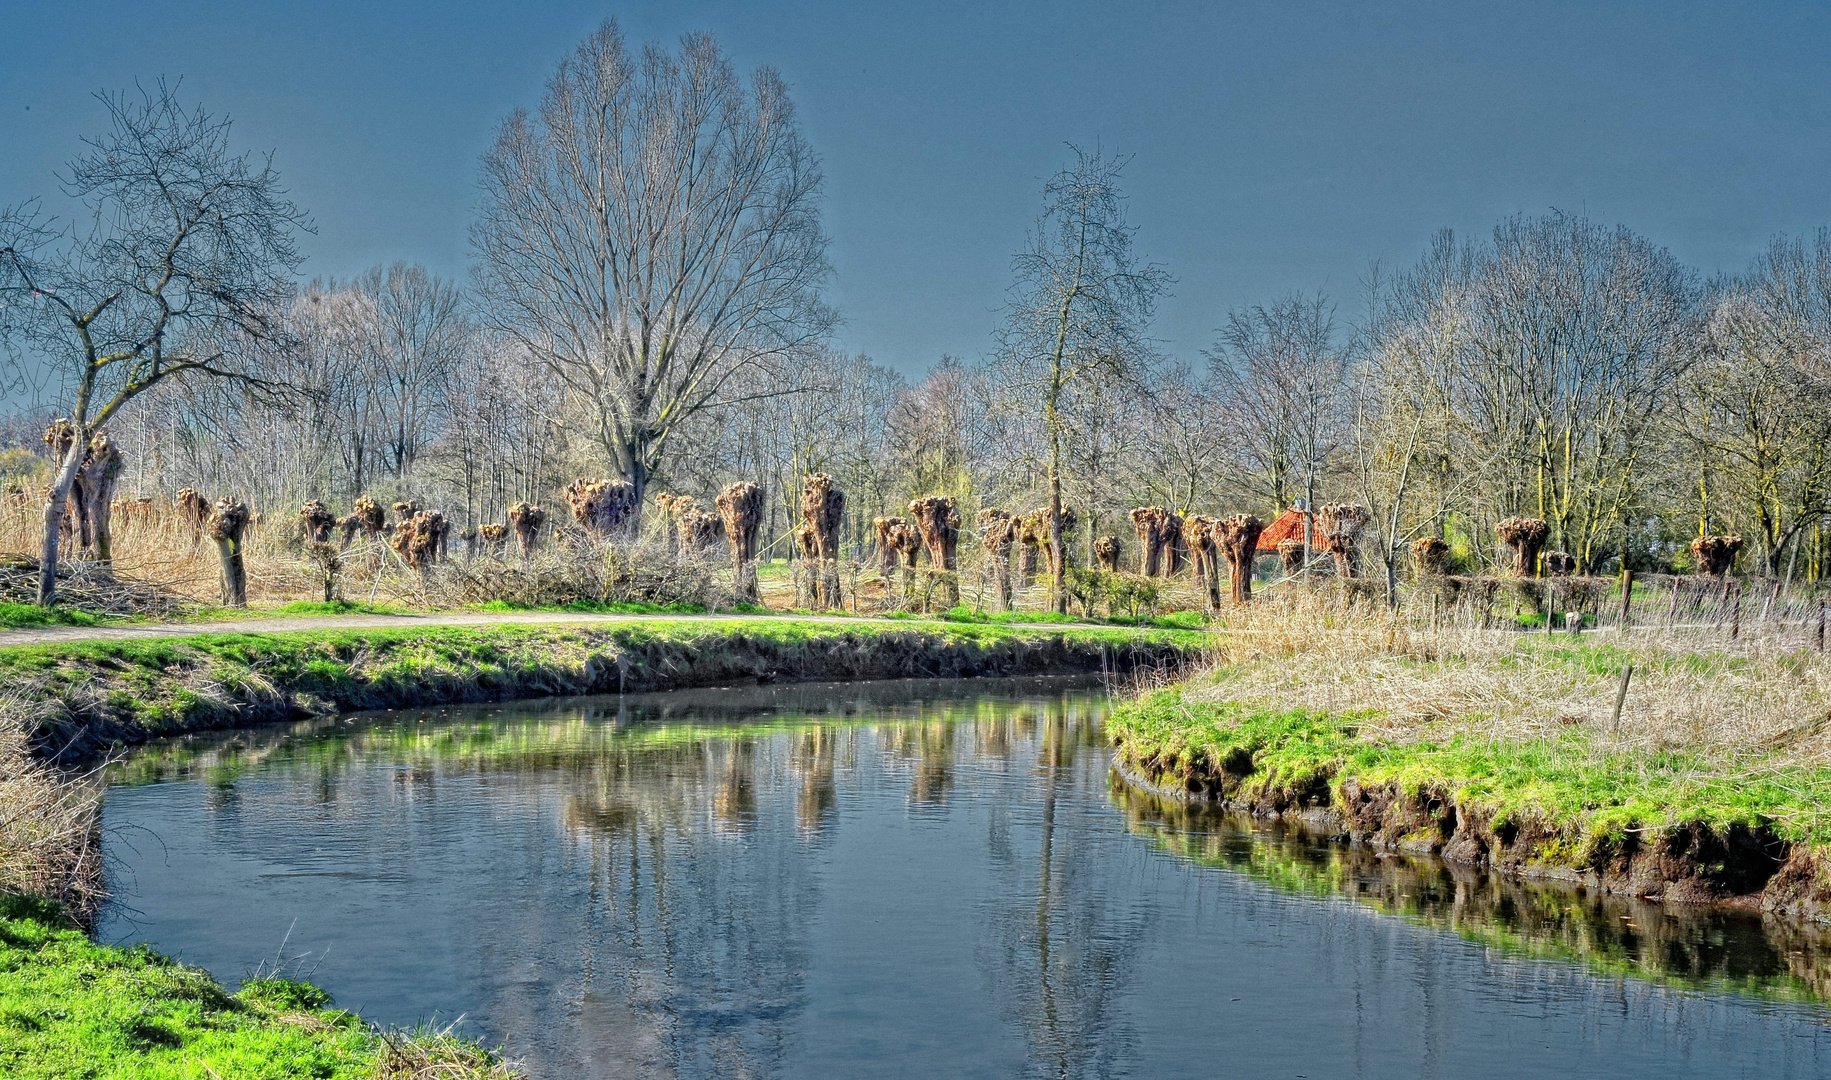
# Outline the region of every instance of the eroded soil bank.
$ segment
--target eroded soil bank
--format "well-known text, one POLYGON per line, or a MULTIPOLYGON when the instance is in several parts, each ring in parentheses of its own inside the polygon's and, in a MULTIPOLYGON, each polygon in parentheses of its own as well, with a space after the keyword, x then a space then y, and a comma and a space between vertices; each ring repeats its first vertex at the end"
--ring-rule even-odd
POLYGON ((0 679, 37 755, 62 764, 78 764, 154 737, 357 710, 773 682, 986 677, 1109 672, 1120 677, 1177 669, 1202 647, 1202 634, 1188 632, 1073 629, 1060 631, 971 626, 916 629, 758 620, 738 622, 335 630, 277 634, 200 635, 183 639, 93 642, 0 649, 0 679))
POLYGON ((1634 792, 1623 790, 1617 804, 1588 793, 1560 792, 1548 784, 1529 791, 1504 766, 1478 776, 1448 768, 1434 774, 1428 753, 1397 754, 1389 761, 1363 747, 1331 742, 1319 718, 1294 714, 1280 737, 1265 738, 1268 716, 1257 714, 1235 731, 1211 728, 1192 741, 1148 719, 1164 712, 1166 695, 1161 694, 1121 708, 1111 723, 1116 767, 1125 782, 1164 797, 1319 829, 1337 841, 1381 851, 1437 856, 1447 863, 1526 879, 1557 880, 1611 894, 1666 902, 1724 904, 1831 924, 1831 849, 1813 837, 1787 836, 1783 820, 1737 808, 1692 814, 1678 806, 1670 818, 1635 813, 1634 792))

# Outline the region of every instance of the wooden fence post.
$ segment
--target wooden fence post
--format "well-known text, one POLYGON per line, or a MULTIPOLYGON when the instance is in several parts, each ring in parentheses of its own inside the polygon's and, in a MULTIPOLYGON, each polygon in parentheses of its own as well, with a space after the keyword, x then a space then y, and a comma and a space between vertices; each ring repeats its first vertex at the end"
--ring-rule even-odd
POLYGON ((1617 731, 1629 685, 1634 668, 1630 663, 1624 669, 1618 688, 1608 729, 1611 734, 1617 731))
POLYGON ((1622 574, 1622 595, 1619 614, 1619 630, 1625 633, 1630 628, 1630 616, 1632 591, 1634 576, 1632 571, 1624 567, 1622 574))

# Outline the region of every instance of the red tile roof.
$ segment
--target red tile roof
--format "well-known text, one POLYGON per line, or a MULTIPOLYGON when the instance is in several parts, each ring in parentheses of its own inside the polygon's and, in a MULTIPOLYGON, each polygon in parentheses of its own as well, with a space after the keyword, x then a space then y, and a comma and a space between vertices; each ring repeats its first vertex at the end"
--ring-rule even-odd
MULTIPOLYGON (((1295 508, 1287 510, 1262 531, 1255 549, 1260 552, 1276 552, 1280 542, 1288 539, 1303 540, 1305 513, 1295 508)), ((1320 540, 1313 528, 1311 543, 1316 546, 1320 540)))

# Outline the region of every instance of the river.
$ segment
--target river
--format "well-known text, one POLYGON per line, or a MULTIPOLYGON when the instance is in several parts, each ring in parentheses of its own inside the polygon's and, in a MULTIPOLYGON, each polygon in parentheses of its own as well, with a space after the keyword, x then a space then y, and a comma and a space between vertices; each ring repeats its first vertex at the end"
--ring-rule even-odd
POLYGON ((1803 928, 1511 883, 1417 859, 1380 857, 1301 833, 1162 802, 1117 783, 1101 724, 1109 702, 1098 686, 1041 679, 762 687, 371 714, 174 740, 145 747, 114 768, 103 814, 113 900, 97 929, 103 942, 148 942, 233 984, 258 971, 307 977, 382 1025, 454 1023, 545 1077, 1544 1077, 1802 1077, 1831 1075, 1831 952, 1803 928))

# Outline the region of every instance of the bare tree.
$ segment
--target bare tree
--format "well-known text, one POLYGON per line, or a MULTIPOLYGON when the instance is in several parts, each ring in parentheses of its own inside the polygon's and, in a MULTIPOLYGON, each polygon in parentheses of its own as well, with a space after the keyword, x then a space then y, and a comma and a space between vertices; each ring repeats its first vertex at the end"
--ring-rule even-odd
MULTIPOLYGON (((1337 343, 1332 306, 1324 295, 1305 296, 1293 293, 1272 304, 1231 312, 1215 349, 1207 353, 1220 395, 1220 408, 1235 436, 1235 455, 1245 475, 1254 479, 1253 494, 1265 503, 1273 518, 1288 509, 1300 484, 1307 511, 1317 507, 1317 480, 1329 454, 1341 444, 1346 400, 1346 355, 1337 343)), ((1310 517, 1305 516, 1303 537, 1306 574, 1315 544, 1310 517)))
MULTIPOLYGON (((1158 298, 1168 290, 1171 278, 1161 268, 1139 263, 1131 248, 1134 230, 1127 222, 1119 182, 1125 160, 1075 149, 1076 162, 1053 176, 1045 185, 1044 208, 1031 232, 1028 248, 1016 257, 1008 320, 1001 339, 1000 364, 1017 412, 1040 424, 1048 489, 1047 529, 1052 551, 1064 552, 1062 532, 1064 444, 1073 418, 1064 407, 1071 389, 1084 380, 1120 377, 1137 358, 1147 354, 1146 325, 1158 298)), ((1052 602, 1056 612, 1067 612, 1066 560, 1052 559, 1052 602)))
POLYGON ((593 437, 618 475, 643 497, 650 477, 661 468, 670 437, 694 414, 747 396, 739 375, 822 339, 834 319, 820 298, 829 270, 819 212, 822 174, 798 127, 785 85, 773 69, 759 68, 746 85, 708 35, 689 35, 675 54, 651 46, 632 59, 614 22, 606 22, 559 66, 535 115, 517 111, 503 124, 482 165, 482 206, 472 233, 481 286, 491 317, 546 366, 589 413, 593 437))
POLYGON ((55 604, 59 532, 63 506, 94 433, 134 399, 168 379, 198 374, 249 379, 251 346, 270 337, 299 260, 293 234, 307 224, 301 211, 286 199, 270 159, 231 152, 228 120, 181 106, 173 89, 162 82, 151 90, 101 97, 111 123, 69 166, 63 186, 93 212, 93 225, 82 233, 42 214, 34 202, 0 210, 0 332, 15 366, 47 365, 54 371, 73 436, 59 463, 45 508, 38 602, 55 604))
POLYGON ((420 265, 397 262, 387 267, 375 267, 360 277, 355 288, 366 301, 372 320, 369 329, 374 338, 368 375, 377 407, 378 434, 388 468, 396 478, 404 476, 438 432, 450 408, 453 378, 471 340, 461 292, 455 283, 432 274, 420 265))
POLYGON ((1821 231, 1813 245, 1779 238, 1756 261, 1748 276, 1724 286, 1700 338, 1697 364, 1680 384, 1678 407, 1670 416, 1687 474, 1696 491, 1699 536, 1721 527, 1751 537, 1769 574, 1779 575, 1790 543, 1831 514, 1831 338, 1831 235, 1821 231))

